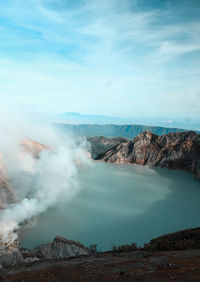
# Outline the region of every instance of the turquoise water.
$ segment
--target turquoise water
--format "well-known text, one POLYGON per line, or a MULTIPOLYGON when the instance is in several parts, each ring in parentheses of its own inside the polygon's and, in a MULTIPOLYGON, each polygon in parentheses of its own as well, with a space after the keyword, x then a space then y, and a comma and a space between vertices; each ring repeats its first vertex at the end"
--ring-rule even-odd
POLYGON ((155 169, 140 166, 125 164, 109 164, 101 162, 95 162, 93 167, 79 172, 78 179, 80 187, 80 191, 70 202, 63 204, 63 203, 49 210, 20 233, 21 246, 32 248, 38 245, 52 240, 57 235, 63 236, 69 239, 77 240, 88 246, 93 243, 97 244, 99 250, 104 250, 111 249, 113 245, 135 242, 140 246, 147 242, 152 238, 163 234, 187 228, 200 226, 200 182, 195 180, 192 174, 183 172, 157 168, 155 169))

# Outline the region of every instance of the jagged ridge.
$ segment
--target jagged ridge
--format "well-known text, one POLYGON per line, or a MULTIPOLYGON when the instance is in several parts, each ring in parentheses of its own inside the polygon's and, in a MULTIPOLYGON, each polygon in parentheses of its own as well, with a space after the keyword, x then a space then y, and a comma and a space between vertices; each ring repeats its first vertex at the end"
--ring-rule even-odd
POLYGON ((194 173, 200 180, 200 135, 192 131, 186 132, 182 132, 170 133, 160 136, 147 131, 140 134, 132 140, 130 141, 123 142, 104 152, 98 155, 95 159, 98 160, 103 160, 107 162, 120 163, 133 163, 141 165, 145 165, 163 167, 174 169, 179 169, 194 173))

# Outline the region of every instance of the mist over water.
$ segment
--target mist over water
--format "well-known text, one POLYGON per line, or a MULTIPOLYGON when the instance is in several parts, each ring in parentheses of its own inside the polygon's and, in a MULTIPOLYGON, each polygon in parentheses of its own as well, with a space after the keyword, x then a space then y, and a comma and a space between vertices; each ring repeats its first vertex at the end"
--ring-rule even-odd
POLYGON ((49 210, 43 215, 39 217, 36 224, 25 229, 20 234, 21 245, 30 248, 53 239, 57 234, 73 240, 77 240, 88 246, 93 243, 97 244, 99 250, 106 250, 111 249, 114 244, 122 244, 135 242, 140 246, 147 242, 154 237, 186 228, 199 226, 200 220, 200 208, 199 204, 200 192, 200 183, 194 179, 191 174, 183 172, 157 168, 153 169, 141 166, 124 164, 109 164, 101 162, 95 162, 93 166, 88 169, 84 169, 79 173, 78 180, 80 187, 80 192, 66 204, 60 204, 49 210))

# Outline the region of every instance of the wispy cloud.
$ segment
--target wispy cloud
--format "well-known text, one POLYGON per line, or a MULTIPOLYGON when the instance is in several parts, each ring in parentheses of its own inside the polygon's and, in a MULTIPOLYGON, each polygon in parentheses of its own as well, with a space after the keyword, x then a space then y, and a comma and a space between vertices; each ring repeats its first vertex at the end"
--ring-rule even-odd
MULTIPOLYGON (((165 107, 166 95, 175 104, 179 102, 182 109, 187 107, 187 97, 198 89, 200 55, 200 20, 195 13, 196 0, 191 5, 188 18, 188 8, 181 1, 167 2, 163 1, 162 5, 147 6, 146 1, 112 0, 104 1, 96 0, 92 1, 86 0, 81 1, 43 0, 2 0, 0 11, 1 18, 0 37, 0 67, 1 83, 0 90, 2 94, 8 96, 7 100, 14 96, 20 102, 37 104, 46 109, 58 111, 84 111, 91 113, 97 113, 126 116, 132 116, 134 107, 134 116, 140 115, 151 116, 164 114, 158 110, 165 107), (173 93, 182 93, 182 101, 177 101, 177 96, 173 93), (187 87, 192 84, 192 88, 187 87)), ((165 112, 165 118, 169 119, 168 115, 173 114, 170 107, 165 112)), ((193 111, 192 107, 187 111, 193 111)))

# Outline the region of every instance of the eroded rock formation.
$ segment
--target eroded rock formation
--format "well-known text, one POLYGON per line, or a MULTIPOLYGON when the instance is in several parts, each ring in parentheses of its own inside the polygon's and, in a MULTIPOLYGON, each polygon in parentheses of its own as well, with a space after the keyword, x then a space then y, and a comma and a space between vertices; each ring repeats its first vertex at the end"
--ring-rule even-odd
POLYGON ((182 132, 170 133, 165 135, 159 136, 154 134, 150 132, 144 132, 140 134, 131 141, 127 141, 115 146, 109 150, 102 153, 98 155, 95 159, 98 160, 103 160, 107 162, 120 163, 136 163, 134 164, 164 167, 174 169, 179 169, 194 173, 196 177, 200 179, 200 135, 194 132, 190 131, 188 132, 182 132))

